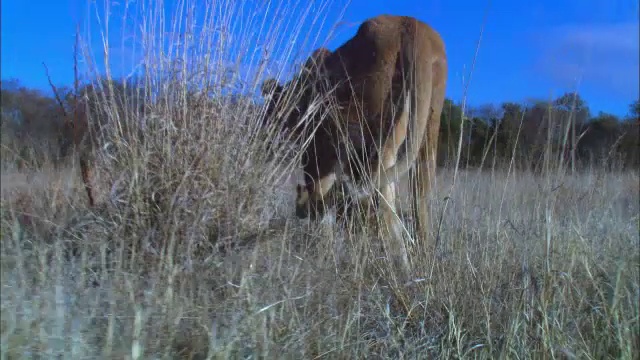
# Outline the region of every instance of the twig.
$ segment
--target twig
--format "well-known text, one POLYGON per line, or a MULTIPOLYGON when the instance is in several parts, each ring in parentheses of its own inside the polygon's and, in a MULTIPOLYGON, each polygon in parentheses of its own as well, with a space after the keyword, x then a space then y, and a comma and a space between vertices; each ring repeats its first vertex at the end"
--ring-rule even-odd
POLYGON ((46 75, 50 86, 51 87, 55 97, 62 110, 65 117, 67 116, 67 113, 64 104, 59 96, 56 86, 53 83, 50 76, 49 70, 45 62, 42 62, 43 66, 44 66, 46 75))

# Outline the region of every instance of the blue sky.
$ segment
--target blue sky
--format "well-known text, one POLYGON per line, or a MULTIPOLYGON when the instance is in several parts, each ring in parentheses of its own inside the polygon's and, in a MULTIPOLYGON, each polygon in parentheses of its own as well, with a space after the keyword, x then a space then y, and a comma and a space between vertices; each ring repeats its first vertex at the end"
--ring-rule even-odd
MULTIPOLYGON (((417 1, 352 0, 342 18, 344 23, 326 45, 332 50, 353 35, 363 20, 381 13, 412 15, 428 23, 439 31, 445 42, 449 59, 448 97, 458 101, 462 99, 464 80, 468 78, 485 12, 488 11, 482 40, 468 93, 468 102, 471 106, 506 101, 525 101, 531 99, 547 99, 577 88, 595 114, 599 110, 625 116, 629 104, 639 97, 638 0, 540 0, 529 2, 507 0, 477 1, 443 0, 417 1)), ((87 0, 2 0, 1 5, 1 70, 3 79, 18 78, 26 85, 49 91, 42 61, 46 62, 56 85, 70 85, 73 80, 72 54, 76 22, 87 23, 87 19, 92 18, 93 47, 98 46, 94 10, 87 11, 87 0)), ((331 25, 338 17, 344 3, 336 3, 328 8, 327 25, 331 25)), ((266 0, 245 0, 246 8, 238 12, 235 18, 240 19, 251 14, 250 7, 258 3, 265 4, 266 0)), ((120 0, 113 8, 114 14, 122 10, 126 0, 120 0)), ((301 46, 297 49, 308 54, 313 48, 301 46)), ((165 9, 172 9, 174 0, 166 1, 165 9)), ((321 28, 320 37, 329 33, 326 26, 321 28)), ((112 29, 123 24, 115 20, 111 25, 112 29)))

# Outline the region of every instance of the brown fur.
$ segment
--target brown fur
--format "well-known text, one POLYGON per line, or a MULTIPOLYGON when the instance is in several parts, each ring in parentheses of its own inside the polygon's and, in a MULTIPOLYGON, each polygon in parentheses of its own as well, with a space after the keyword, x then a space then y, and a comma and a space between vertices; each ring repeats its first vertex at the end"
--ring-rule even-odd
POLYGON ((63 135, 78 152, 81 175, 86 193, 88 198, 88 203, 91 208, 95 205, 95 200, 93 192, 92 179, 92 172, 90 157, 87 147, 88 125, 86 102, 75 97, 71 114, 66 114, 63 126, 63 135))
POLYGON ((444 100, 447 74, 447 61, 443 42, 438 33, 426 24, 411 17, 382 15, 367 20, 360 26, 355 36, 333 52, 323 48, 317 50, 304 65, 300 76, 282 87, 273 81, 264 82, 263 94, 271 93, 267 117, 274 117, 282 100, 293 96, 297 106, 290 114, 279 117, 288 129, 294 129, 304 113, 321 96, 324 101, 329 93, 334 101, 329 107, 325 101, 318 114, 312 118, 307 128, 317 128, 303 154, 306 186, 298 186, 297 215, 305 218, 310 211, 317 212, 322 201, 338 177, 337 171, 359 178, 364 174, 350 170, 353 160, 345 158, 347 142, 355 148, 356 159, 373 166, 372 177, 375 188, 381 192, 384 222, 390 226, 395 240, 392 251, 408 267, 408 260, 398 218, 395 214, 395 180, 410 170, 414 197, 414 209, 418 227, 418 236, 424 238, 427 233, 427 207, 425 197, 435 172, 435 158, 441 114, 444 100), (322 111, 329 111, 329 116, 323 119, 322 111), (406 151, 399 155, 402 145, 406 151), (339 168, 338 163, 350 165, 339 168))

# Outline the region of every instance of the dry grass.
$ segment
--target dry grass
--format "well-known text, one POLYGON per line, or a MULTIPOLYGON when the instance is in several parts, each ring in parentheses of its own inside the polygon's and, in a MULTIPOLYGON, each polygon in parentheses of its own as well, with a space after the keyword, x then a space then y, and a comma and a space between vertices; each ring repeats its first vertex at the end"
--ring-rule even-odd
MULTIPOLYGON (((64 210, 67 204, 52 205, 55 183, 25 190, 32 203, 28 207, 39 218, 34 225, 26 225, 17 214, 4 214, 2 238, 2 308, 3 352, 11 358, 38 351, 76 358, 83 356, 125 357, 141 350, 147 356, 190 354, 238 357, 253 355, 270 358, 350 357, 497 356, 603 358, 633 358, 638 350, 638 207, 637 174, 586 174, 568 179, 563 187, 547 194, 540 185, 545 180, 524 174, 509 182, 504 175, 465 172, 442 224, 440 247, 435 258, 422 256, 429 250, 414 251, 413 264, 427 279, 410 285, 394 284, 373 236, 349 234, 334 224, 307 224, 288 218, 285 227, 261 224, 260 215, 275 219, 277 212, 265 216, 269 201, 249 209, 221 204, 207 206, 209 212, 237 212, 238 219, 227 224, 212 217, 198 224, 205 211, 184 215, 179 224, 152 226, 125 218, 122 210, 110 209, 103 214, 90 214, 86 209, 64 210), (214 240, 239 239, 251 232, 257 241, 254 246, 222 255, 217 253, 214 240), (551 271, 545 271, 546 236, 552 236, 551 271), (218 235, 202 236, 200 227, 217 227, 218 235), (545 219, 544 210, 547 202, 554 201, 552 218, 545 219)), ((270 200, 287 206, 286 194, 273 193, 270 200)), ((13 198, 3 196, 3 212, 20 209, 6 204, 13 198)), ((174 209, 163 222, 180 215, 174 209)), ((451 178, 446 172, 438 180, 444 183, 451 178)))
MULTIPOLYGON (((444 204, 453 180, 452 170, 441 170, 433 196, 433 238, 410 247, 416 281, 399 283, 371 229, 355 221, 302 222, 293 217, 292 159, 272 160, 256 132, 257 110, 221 98, 187 104, 187 90, 192 83, 184 76, 165 86, 162 54, 147 53, 145 79, 166 101, 150 102, 144 140, 122 135, 123 123, 137 131, 143 122, 136 118, 112 118, 105 137, 112 142, 112 153, 98 152, 100 207, 87 209, 76 171, 49 171, 33 174, 2 173, 1 294, 2 358, 42 357, 88 358, 424 358, 638 358, 640 337, 639 304, 640 289, 638 228, 640 220, 638 173, 619 173, 596 170, 569 176, 556 169, 538 175, 494 170, 459 172, 445 209, 444 204)), ((190 54, 175 51, 174 56, 188 58, 193 68, 213 66, 212 49, 227 49, 221 39, 201 32, 194 42, 200 50, 190 54)), ((161 15, 154 9, 148 10, 142 41, 149 45, 164 43, 154 30, 161 15)), ((211 25, 237 18, 230 4, 211 4, 211 25), (228 5, 229 12, 214 11, 228 5)), ((213 71, 210 77, 197 78, 201 85, 214 90, 222 81, 213 71)), ((276 144, 275 153, 285 155, 288 150, 276 144)))

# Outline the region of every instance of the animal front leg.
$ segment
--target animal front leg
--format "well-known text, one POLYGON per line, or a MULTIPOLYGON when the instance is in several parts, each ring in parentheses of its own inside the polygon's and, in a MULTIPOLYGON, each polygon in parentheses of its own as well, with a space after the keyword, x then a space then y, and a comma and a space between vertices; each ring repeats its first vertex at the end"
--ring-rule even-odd
POLYGON ((332 172, 319 179, 314 183, 309 184, 308 182, 306 186, 297 185, 296 214, 298 218, 305 218, 309 216, 315 217, 321 213, 320 207, 324 207, 324 202, 326 194, 329 192, 336 182, 336 176, 335 172, 332 172))

